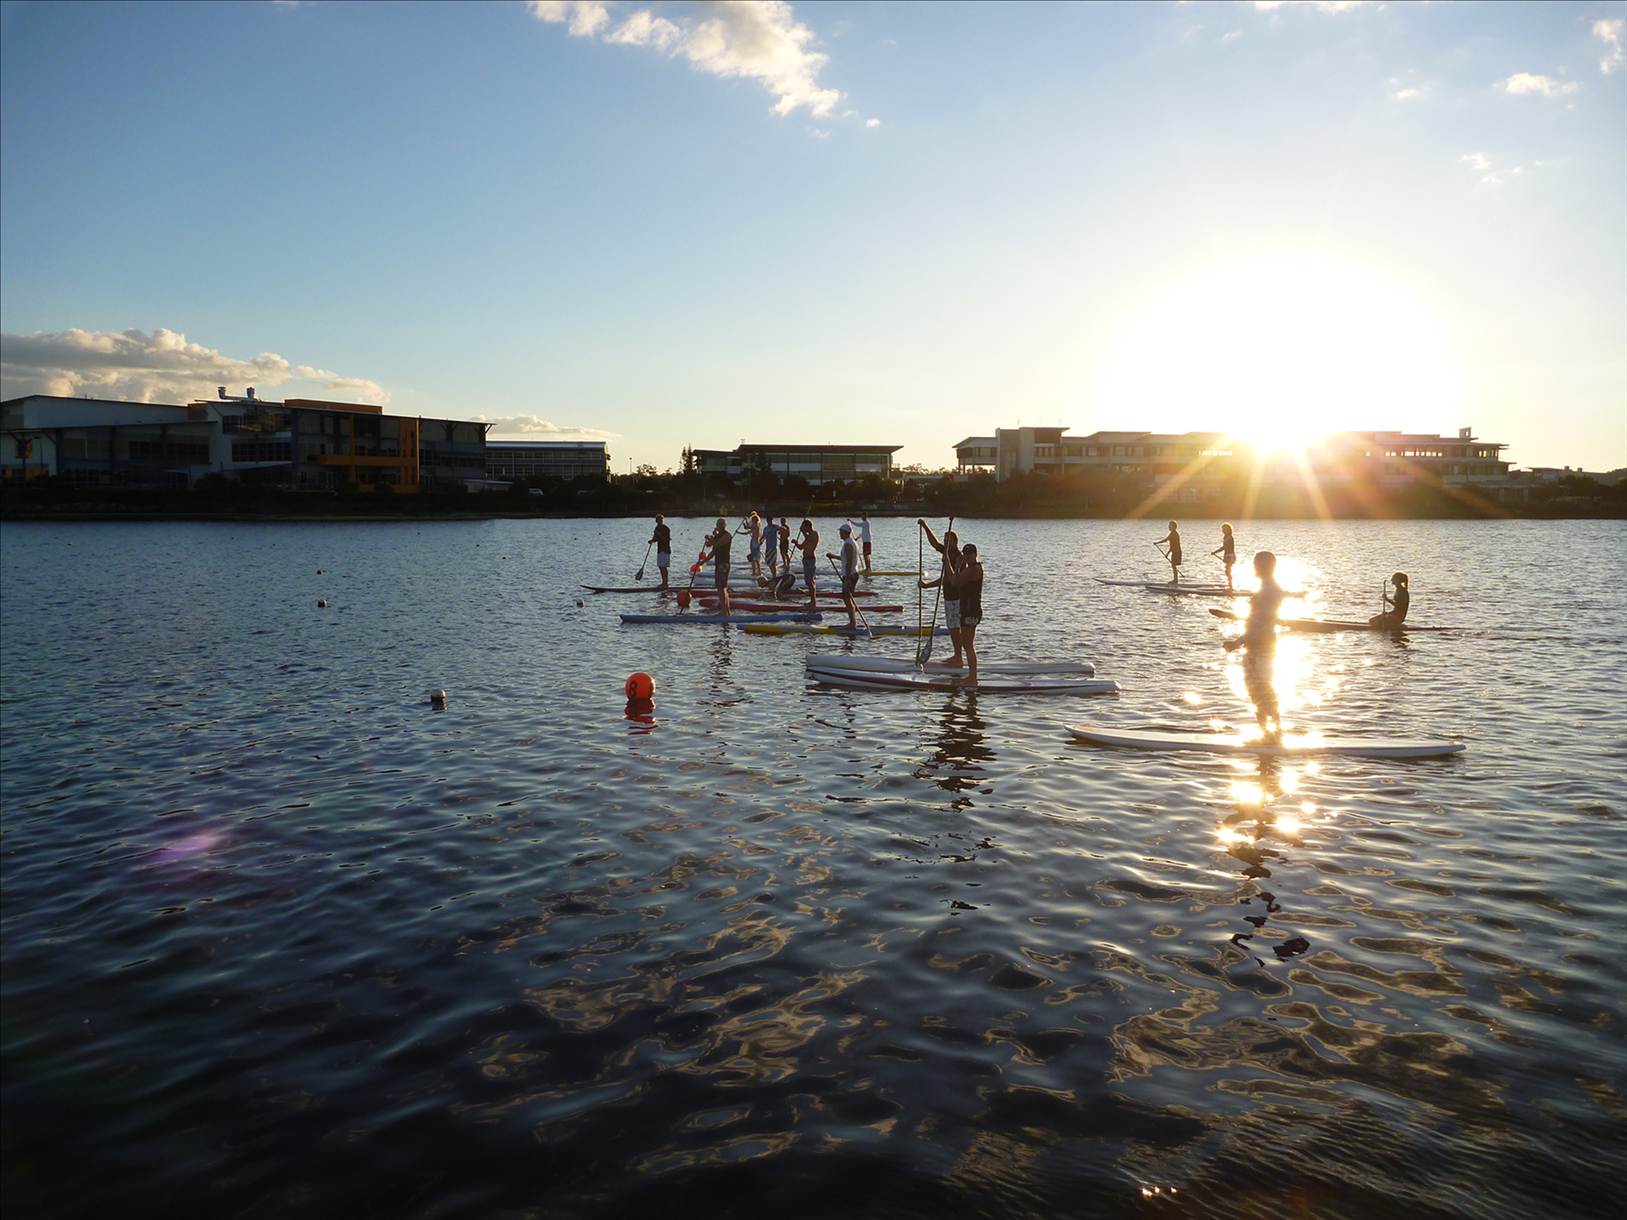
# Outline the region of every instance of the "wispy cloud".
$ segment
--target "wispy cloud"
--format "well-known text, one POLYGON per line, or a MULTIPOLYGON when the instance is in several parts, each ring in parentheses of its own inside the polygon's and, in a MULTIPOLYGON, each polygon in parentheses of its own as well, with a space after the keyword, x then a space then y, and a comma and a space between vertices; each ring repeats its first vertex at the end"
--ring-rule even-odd
POLYGON ((641 47, 688 60, 695 70, 723 78, 741 78, 755 81, 775 97, 773 112, 784 116, 805 108, 813 118, 830 118, 843 97, 842 91, 821 85, 818 78, 829 57, 814 49, 815 37, 811 29, 797 20, 791 4, 784 0, 713 0, 693 6, 694 12, 663 16, 648 8, 635 9, 615 23, 606 0, 528 0, 531 13, 544 22, 567 25, 570 35, 587 38, 601 37, 608 44, 641 47))
POLYGON ((1608 75, 1624 65, 1627 59, 1624 55, 1623 40, 1624 18, 1596 20, 1592 26, 1592 35, 1606 45, 1599 61, 1599 68, 1602 74, 1608 75))
POLYGON ((1498 83, 1499 87, 1512 95, 1539 95, 1547 97, 1560 97, 1574 94, 1580 90, 1581 86, 1578 82, 1559 80, 1540 74, 1522 72, 1513 74, 1498 83))
POLYGON ((1400 78, 1392 77, 1388 82, 1388 89, 1390 99, 1399 103, 1404 103, 1424 100, 1429 94, 1429 86, 1424 84, 1416 84, 1407 82, 1400 78))
POLYGON ((1253 6, 1257 11, 1270 12, 1291 8, 1310 9, 1331 14, 1340 14, 1349 12, 1365 6, 1370 0, 1253 0, 1253 6))
POLYGON ((1524 174, 1525 168, 1519 165, 1507 166, 1499 166, 1486 153, 1477 151, 1461 155, 1458 160, 1479 175, 1481 185, 1496 186, 1524 174))
POLYGON ((493 424, 488 435, 496 439, 614 440, 620 438, 620 433, 598 429, 566 425, 559 425, 535 415, 494 418, 484 415, 472 416, 473 421, 493 424))
POLYGON ((296 364, 275 353, 266 352, 247 359, 232 357, 188 340, 184 333, 160 327, 149 333, 133 329, 120 332, 81 330, 0 335, 0 395, 7 398, 34 393, 70 396, 86 395, 144 402, 159 401, 183 402, 196 397, 213 397, 218 385, 265 389, 303 382, 324 395, 384 404, 390 395, 376 382, 304 364, 296 364))

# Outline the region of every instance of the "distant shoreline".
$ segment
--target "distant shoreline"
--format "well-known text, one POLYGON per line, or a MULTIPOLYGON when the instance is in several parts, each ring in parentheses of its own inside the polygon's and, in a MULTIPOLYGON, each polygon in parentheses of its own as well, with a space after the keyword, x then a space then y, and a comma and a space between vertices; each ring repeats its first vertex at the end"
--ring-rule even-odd
MULTIPOLYGON (((0 513, 0 523, 47 522, 83 523, 142 522, 366 524, 548 519, 607 520, 650 519, 652 512, 432 512, 403 514, 361 513, 135 512, 107 511, 92 512, 23 510, 0 513)), ((1322 519, 1313 514, 1218 515, 1200 510, 1188 514, 1173 506, 1163 505, 1141 515, 1070 513, 963 513, 955 515, 966 520, 995 521, 1124 521, 1177 519, 1196 521, 1310 521, 1322 519)), ((1437 521, 1469 522, 1587 520, 1627 520, 1623 513, 1509 513, 1502 515, 1448 515, 1335 516, 1328 520, 1362 522, 1437 521)), ((944 513, 930 510, 871 511, 872 520, 913 520, 924 515, 930 521, 944 520, 944 513)), ((676 510, 665 514, 674 519, 705 519, 714 513, 676 510)), ((847 517, 849 509, 813 514, 814 518, 847 517)))

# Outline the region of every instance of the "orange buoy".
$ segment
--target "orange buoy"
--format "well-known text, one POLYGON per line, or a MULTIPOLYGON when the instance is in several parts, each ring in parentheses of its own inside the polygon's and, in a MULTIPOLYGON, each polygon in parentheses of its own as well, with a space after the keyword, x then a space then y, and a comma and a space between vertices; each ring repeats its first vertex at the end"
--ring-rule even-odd
POLYGON ((684 589, 678 591, 676 597, 677 603, 680 608, 687 608, 693 598, 689 590, 684 589))
POLYGON ((627 678, 625 685, 625 692, 629 701, 647 701, 653 697, 655 686, 653 679, 649 674, 641 671, 633 674, 627 678))

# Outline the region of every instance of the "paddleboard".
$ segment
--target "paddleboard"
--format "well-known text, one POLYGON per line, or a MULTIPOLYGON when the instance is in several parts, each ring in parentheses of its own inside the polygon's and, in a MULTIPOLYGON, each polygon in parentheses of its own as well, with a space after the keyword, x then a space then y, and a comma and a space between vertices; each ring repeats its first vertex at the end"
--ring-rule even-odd
MULTIPOLYGON (((891 624, 877 624, 868 629, 863 626, 851 628, 845 624, 835 625, 778 624, 747 624, 742 630, 759 634, 787 635, 796 634, 821 634, 851 636, 923 636, 933 629, 891 624)), ((948 636, 948 628, 938 627, 934 633, 939 636, 948 636)))
MULTIPOLYGON (((1404 623, 1398 627, 1380 627, 1366 622, 1354 621, 1299 619, 1279 619, 1277 624, 1296 631, 1329 633, 1347 631, 1410 632, 1448 632, 1462 629, 1454 627, 1420 626, 1404 623)), ((1211 608, 1209 612, 1216 617, 1229 620, 1238 620, 1246 617, 1233 611, 1211 608)))
POLYGON ((1115 681, 1039 675, 984 675, 980 668, 979 680, 975 685, 966 683, 956 674, 892 673, 823 670, 810 673, 810 677, 819 684, 850 689, 891 690, 972 691, 978 693, 1017 693, 1059 695, 1094 695, 1117 694, 1120 689, 1115 681))
POLYGON ((668 586, 666 590, 658 585, 654 585, 619 587, 605 587, 588 585, 584 584, 580 586, 584 590, 598 594, 660 593, 667 591, 675 591, 682 586, 668 586))
POLYGON ((917 576, 920 574, 915 570, 875 570, 868 572, 861 570, 859 576, 892 577, 917 576))
MULTIPOLYGON (((806 658, 805 667, 810 670, 897 673, 917 672, 920 668, 913 658, 868 655, 819 654, 806 658)), ((1087 662, 1041 661, 980 661, 979 674, 1020 675, 1075 675, 1089 677, 1095 674, 1095 665, 1087 662)), ((964 664, 954 666, 938 661, 928 661, 925 672, 954 674, 964 672, 964 664)))
POLYGON ((675 614, 621 614, 620 619, 625 624, 724 624, 735 623, 765 625, 782 622, 815 623, 821 618, 820 614, 812 612, 790 613, 786 612, 755 614, 697 614, 693 613, 675 614))
POLYGON ((1143 583, 1141 587, 1148 591, 1176 595, 1223 597, 1231 597, 1248 596, 1248 594, 1234 590, 1229 591, 1223 586, 1176 585, 1164 583, 1143 583))
MULTIPOLYGON (((747 598, 735 598, 731 597, 731 606, 743 609, 766 610, 808 610, 807 601, 785 602, 765 602, 747 598)), ((864 604, 858 607, 864 614, 882 614, 903 612, 904 607, 900 605, 864 604)), ((820 606, 821 610, 837 613, 841 611, 841 606, 820 606)))
MULTIPOLYGON (((777 594, 773 589, 748 585, 736 586, 731 585, 729 590, 731 598, 759 596, 763 597, 778 596, 788 596, 794 598, 807 598, 807 592, 805 586, 797 585, 787 594, 777 594)), ((720 594, 713 586, 697 586, 692 592, 699 600, 719 600, 720 594)), ((824 599, 840 600, 842 596, 839 591, 831 589, 822 589, 817 592, 817 598, 824 599)), ((876 592, 867 590, 856 590, 853 595, 857 599, 872 599, 879 596, 876 592)), ((675 590, 681 586, 672 586, 675 590)))
POLYGON ((1288 734, 1278 743, 1246 739, 1240 734, 1188 733, 1148 730, 1111 729, 1084 725, 1071 725, 1067 727, 1074 738, 1092 744, 1155 751, 1193 751, 1273 757, 1303 756, 1319 754, 1374 758, 1433 758, 1459 753, 1466 748, 1462 742, 1392 738, 1328 737, 1313 734, 1288 734))

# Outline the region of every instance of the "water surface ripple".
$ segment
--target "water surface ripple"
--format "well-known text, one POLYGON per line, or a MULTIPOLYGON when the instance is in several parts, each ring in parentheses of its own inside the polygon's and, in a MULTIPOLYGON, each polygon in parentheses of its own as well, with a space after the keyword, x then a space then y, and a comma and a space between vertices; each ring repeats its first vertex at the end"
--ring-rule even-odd
MULTIPOLYGON (((1335 732, 1463 737, 1470 751, 1447 761, 1287 763, 1098 750, 1070 743, 1066 720, 1198 729, 1247 720, 1240 678, 1206 602, 1098 586, 1090 575, 1155 573, 1149 523, 962 522, 989 562, 985 655, 1090 657, 1125 693, 1093 700, 810 690, 805 653, 851 644, 705 628, 619 627, 614 612, 654 603, 580 595, 579 580, 628 581, 643 552, 647 521, 558 520, 396 524, 8 524, 1 533, 5 1195, 8 1214, 607 1216, 652 1206, 809 1216, 1505 1216, 1614 1214, 1627 1172, 1623 980, 1627 531, 1620 523, 1256 523, 1240 531, 1241 550, 1276 549, 1307 613, 1366 617, 1393 567, 1411 573, 1414 620, 1465 627, 1453 635, 1285 637, 1280 674, 1292 721, 1335 732), (635 668, 657 677, 654 713, 628 716, 620 683, 635 668)), ((882 521, 877 566, 915 566, 913 525, 882 521)), ((1187 549, 1201 554, 1217 526, 1189 522, 1187 549)), ((674 522, 681 554, 699 541, 699 522, 674 522)), ((912 601, 907 580, 876 585, 912 601)))

